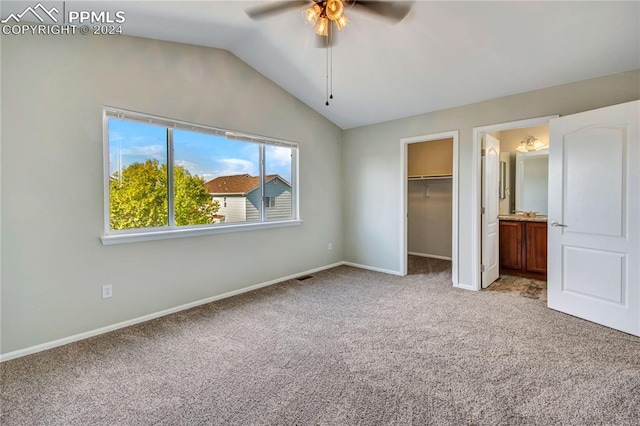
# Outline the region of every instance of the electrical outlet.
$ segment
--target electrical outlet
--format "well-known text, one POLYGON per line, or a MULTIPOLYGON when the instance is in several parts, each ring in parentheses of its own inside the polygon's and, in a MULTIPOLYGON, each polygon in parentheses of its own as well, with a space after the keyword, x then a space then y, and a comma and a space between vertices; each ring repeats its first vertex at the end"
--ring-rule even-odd
POLYGON ((328 250, 332 250, 333 248, 333 244, 334 243, 330 242, 328 244, 328 250))
POLYGON ((112 296, 112 285, 103 285, 102 288, 102 298, 104 299, 111 298, 112 296))

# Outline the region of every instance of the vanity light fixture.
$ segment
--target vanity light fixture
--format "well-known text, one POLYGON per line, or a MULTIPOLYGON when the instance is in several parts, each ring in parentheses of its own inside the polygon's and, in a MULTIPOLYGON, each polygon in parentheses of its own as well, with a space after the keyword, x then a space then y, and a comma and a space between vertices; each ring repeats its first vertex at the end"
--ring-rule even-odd
POLYGON ((522 140, 515 151, 522 152, 538 151, 549 147, 542 142, 538 139, 532 136, 528 136, 523 140, 522 140))

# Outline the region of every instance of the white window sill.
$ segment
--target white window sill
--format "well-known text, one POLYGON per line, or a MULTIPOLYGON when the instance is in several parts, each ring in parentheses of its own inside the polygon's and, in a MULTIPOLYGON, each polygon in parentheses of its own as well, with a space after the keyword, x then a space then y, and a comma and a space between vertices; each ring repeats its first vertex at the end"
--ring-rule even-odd
POLYGON ((146 232, 145 231, 110 234, 100 237, 103 245, 109 245, 130 243, 148 241, 188 237, 235 232, 284 227, 296 226, 301 224, 303 220, 288 220, 284 221, 265 222, 255 223, 225 224, 203 227, 187 227, 176 229, 157 230, 146 232))

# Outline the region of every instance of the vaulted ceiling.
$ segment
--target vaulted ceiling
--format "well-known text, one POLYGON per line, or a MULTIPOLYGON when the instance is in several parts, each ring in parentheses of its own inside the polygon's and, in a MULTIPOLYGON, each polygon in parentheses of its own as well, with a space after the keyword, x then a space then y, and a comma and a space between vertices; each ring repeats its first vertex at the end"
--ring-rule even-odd
POLYGON ((329 106, 325 106, 327 50, 316 47, 314 29, 303 21, 302 7, 258 21, 251 20, 244 11, 262 2, 232 1, 140 1, 74 2, 73 8, 84 2, 87 10, 122 10, 126 12, 125 33, 145 37, 226 49, 328 119, 345 129, 604 75, 640 68, 640 2, 593 2, 521 1, 501 2, 416 1, 409 16, 397 25, 354 9, 346 10, 351 22, 339 34, 338 44, 333 48, 333 100, 329 106))

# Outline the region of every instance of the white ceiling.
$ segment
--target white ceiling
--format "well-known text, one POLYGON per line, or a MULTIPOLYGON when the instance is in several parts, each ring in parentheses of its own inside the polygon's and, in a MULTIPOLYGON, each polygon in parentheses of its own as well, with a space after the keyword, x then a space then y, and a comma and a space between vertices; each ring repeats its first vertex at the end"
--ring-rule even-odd
POLYGON ((87 10, 122 10, 126 12, 125 33, 145 37, 227 49, 300 100, 344 129, 442 109, 618 72, 640 68, 640 2, 555 2, 417 1, 407 18, 396 25, 354 9, 346 11, 351 21, 339 35, 339 43, 333 50, 333 102, 325 107, 325 84, 326 50, 316 48, 313 28, 305 23, 301 11, 293 10, 259 21, 251 20, 245 13, 246 9, 261 2, 236 1, 131 1, 85 2, 87 10))

